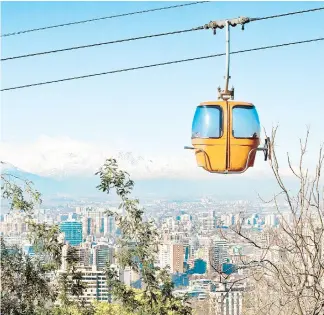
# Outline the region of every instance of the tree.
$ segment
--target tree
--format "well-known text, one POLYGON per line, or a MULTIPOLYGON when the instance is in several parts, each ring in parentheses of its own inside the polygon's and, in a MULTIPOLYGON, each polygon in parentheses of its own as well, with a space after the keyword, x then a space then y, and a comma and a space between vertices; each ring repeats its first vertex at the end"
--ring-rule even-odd
POLYGON ((111 303, 103 302, 97 302, 97 301, 93 303, 95 312, 94 315, 134 315, 134 313, 132 313, 125 311, 122 305, 115 304, 111 303))
POLYGON ((191 309, 185 299, 176 297, 172 294, 173 282, 167 269, 160 269, 155 264, 159 241, 159 236, 152 221, 144 222, 143 213, 138 200, 129 198, 134 185, 127 172, 119 170, 116 161, 109 158, 99 172, 101 183, 98 188, 108 194, 114 188, 121 199, 120 208, 125 214, 107 213, 115 216, 122 234, 119 240, 119 250, 117 256, 119 268, 124 269, 129 267, 134 271, 139 273, 144 284, 144 289, 140 290, 129 287, 119 280, 119 275, 114 266, 107 266, 106 275, 113 298, 118 304, 103 304, 97 303, 89 307, 84 304, 80 297, 84 288, 82 281, 82 274, 77 271, 76 264, 78 259, 74 248, 69 248, 67 255, 67 270, 63 273, 58 271, 61 264, 63 243, 58 226, 44 223, 36 223, 33 219, 35 206, 41 203, 40 193, 35 190, 32 183, 10 174, 3 173, 1 177, 2 185, 2 197, 9 202, 10 211, 16 211, 24 214, 29 228, 29 238, 35 249, 35 255, 32 259, 17 248, 13 250, 7 248, 3 241, 2 247, 1 266, 3 271, 1 275, 1 284, 2 310, 3 314, 52 314, 59 315, 68 314, 72 315, 80 314, 85 315, 117 313, 123 315, 147 314, 176 315, 191 315, 191 309), (55 281, 49 282, 47 277, 48 273, 55 274, 55 281), (52 302, 59 302, 60 306, 56 306, 52 302))
MULTIPOLYGON (((48 303, 55 300, 55 292, 47 279, 46 274, 47 269, 36 256, 32 259, 16 246, 8 248, 1 237, 1 311, 5 314, 33 314, 42 309, 45 315, 45 309, 48 303)), ((24 181, 17 177, 6 173, 1 173, 1 181, 2 199, 9 201, 10 211, 23 212, 28 222, 32 217, 35 205, 41 202, 40 193, 34 189, 32 183, 28 181, 24 181)))
POLYGON ((139 204, 139 200, 130 198, 134 183, 130 178, 128 173, 119 169, 115 159, 107 159, 104 165, 96 174, 100 176, 101 181, 98 189, 109 194, 113 188, 121 199, 119 209, 124 212, 120 214, 107 211, 107 215, 114 215, 121 232, 121 236, 118 241, 119 248, 116 256, 120 269, 124 270, 127 266, 133 271, 139 274, 144 285, 144 290, 137 290, 128 286, 119 280, 119 275, 114 266, 107 265, 106 274, 109 287, 114 300, 122 304, 126 311, 144 315, 159 314, 164 315, 175 314, 184 315, 191 314, 191 309, 184 299, 173 296, 173 282, 167 269, 161 269, 155 265, 159 242, 159 236, 157 232, 153 221, 144 222, 143 217, 143 211, 139 204))
POLYGON ((1 310, 3 314, 50 314, 55 313, 70 314, 73 308, 78 310, 80 314, 87 314, 92 310, 83 305, 82 301, 78 300, 84 288, 81 279, 81 274, 75 270, 75 266, 77 259, 74 249, 70 249, 67 256, 68 266, 68 271, 64 274, 56 274, 61 264, 63 242, 60 236, 60 231, 58 225, 49 225, 45 223, 36 223, 33 219, 34 211, 36 206, 40 205, 42 201, 40 193, 33 187, 33 183, 12 174, 5 172, 1 174, 1 182, 2 198, 9 203, 10 211, 22 214, 29 229, 29 237, 31 242, 35 249, 35 256, 32 258, 22 252, 16 245, 9 248, 1 237, 1 310), (62 313, 59 307, 54 307, 53 303, 58 299, 61 303, 64 312, 62 313), (55 281, 50 281, 49 276, 53 276, 53 272, 56 276, 55 281), (69 299, 68 295, 76 296, 77 298, 72 301, 69 299))
POLYGON ((55 292, 53 292, 45 273, 42 265, 39 260, 34 260, 27 255, 23 253, 21 249, 17 247, 8 248, 1 238, 1 308, 2 314, 35 314, 36 312, 46 308, 49 302, 53 302, 55 299, 55 292))
MULTIPOLYGON (((321 180, 321 173, 324 158, 322 145, 319 154, 314 172, 312 176, 304 163, 309 134, 308 129, 305 141, 300 140, 300 157, 297 169, 292 166, 291 157, 287 154, 288 164, 292 174, 298 182, 298 189, 295 195, 289 190, 280 173, 278 159, 273 144, 271 151, 272 159, 270 163, 272 171, 280 189, 280 193, 276 195, 268 202, 273 202, 276 206, 276 214, 279 219, 279 226, 265 229, 262 240, 256 235, 251 234, 244 226, 245 219, 243 215, 240 221, 230 229, 242 240, 253 247, 258 258, 242 263, 242 268, 246 268, 249 279, 250 289, 244 296, 244 315, 306 315, 310 314, 317 315, 324 314, 324 192, 321 180), (279 205, 279 200, 282 196, 288 207, 288 212, 284 212, 279 205)), ((274 128, 272 136, 272 144, 275 143, 277 128, 274 128)))

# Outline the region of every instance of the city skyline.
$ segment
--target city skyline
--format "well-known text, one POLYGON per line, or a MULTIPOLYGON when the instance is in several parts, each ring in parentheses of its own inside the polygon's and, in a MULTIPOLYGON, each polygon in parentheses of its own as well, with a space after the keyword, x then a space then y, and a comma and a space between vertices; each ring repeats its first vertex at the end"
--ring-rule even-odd
MULTIPOLYGON (((228 290, 229 294, 244 289, 247 284, 245 274, 244 262, 258 256, 257 251, 242 239, 237 239, 231 230, 244 216, 246 219, 242 227, 252 233, 261 243, 266 239, 270 229, 280 230, 281 221, 292 222, 292 215, 286 206, 281 206, 281 213, 275 214, 275 204, 252 204, 246 201, 221 203, 204 200, 192 203, 156 202, 148 206, 146 217, 154 218, 156 229, 161 236, 160 242, 156 253, 156 263, 161 269, 169 266, 174 284, 174 294, 180 295, 188 293, 194 303, 196 297, 200 300, 208 301, 209 294, 216 295, 228 290), (225 288, 233 281, 238 281, 238 288, 225 288), (224 280, 220 281, 215 270, 221 270, 224 280), (222 238, 222 228, 227 235, 227 239, 222 238)), ((47 224, 59 224, 61 233, 59 238, 65 241, 62 250, 62 261, 60 272, 66 271, 68 266, 65 258, 69 249, 74 249, 78 259, 77 267, 82 275, 82 281, 87 284, 83 296, 89 305, 93 300, 102 301, 107 301, 107 288, 105 270, 106 261, 118 268, 118 262, 115 258, 115 253, 120 250, 117 240, 120 235, 119 225, 115 217, 107 215, 105 207, 71 205, 69 209, 43 209, 34 215, 38 223, 43 222, 47 224)), ((9 244, 20 244, 26 254, 32 257, 36 254, 35 248, 25 237, 29 228, 22 214, 10 213, 1 218, 0 225, 0 232, 9 244)), ((126 268, 119 270, 120 280, 130 286, 136 288, 142 288, 143 280, 136 271, 126 268)), ((235 303, 242 303, 242 295, 238 299, 235 303)), ((108 207, 113 211, 118 211, 117 207, 108 207)), ((225 312, 221 315, 233 314, 225 312)))

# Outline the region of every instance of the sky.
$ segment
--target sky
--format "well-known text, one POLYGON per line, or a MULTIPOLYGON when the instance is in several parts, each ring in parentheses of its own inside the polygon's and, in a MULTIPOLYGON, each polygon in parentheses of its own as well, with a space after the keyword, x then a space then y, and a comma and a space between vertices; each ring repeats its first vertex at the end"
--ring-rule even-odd
MULTIPOLYGON (((1 92, 1 158, 33 173, 54 175, 53 167, 62 173, 85 172, 101 163, 105 158, 118 152, 130 152, 138 159, 144 156, 144 164, 155 164, 149 170, 152 177, 168 177, 214 179, 220 184, 224 177, 207 173, 196 167, 194 154, 182 148, 191 144, 191 125, 196 105, 203 101, 217 100, 217 86, 224 86, 225 56, 172 65, 10 91, 1 92)), ((294 164, 298 164, 299 138, 305 136, 307 124, 311 127, 307 166, 314 166, 316 155, 324 137, 323 127, 324 103, 322 96, 324 76, 324 41, 235 55, 231 56, 230 84, 235 86, 235 99, 255 103, 262 126, 269 134, 273 125, 279 124, 276 146, 283 172, 288 175, 285 159, 286 151, 290 152, 294 164)), ((203 25, 213 20, 242 16, 260 17, 324 6, 322 2, 213 2, 208 3, 30 33, 1 38, 2 58, 35 52, 185 29, 203 25)), ((188 33, 110 45, 2 62, 1 88, 137 66, 220 53, 225 52, 225 31, 219 29, 215 37, 210 29, 188 33)), ((166 6, 181 3, 179 2, 31 2, 1 2, 1 33, 5 33, 49 25, 166 6)), ((255 22, 246 25, 243 32, 240 27, 231 28, 231 51, 324 37, 324 11, 317 12, 255 22)), ((269 166, 259 153, 254 168, 239 176, 254 178, 256 187, 263 179, 264 174, 270 174, 269 166)), ((227 176, 228 182, 237 180, 227 176)), ((141 169, 138 176, 146 171, 141 169)))

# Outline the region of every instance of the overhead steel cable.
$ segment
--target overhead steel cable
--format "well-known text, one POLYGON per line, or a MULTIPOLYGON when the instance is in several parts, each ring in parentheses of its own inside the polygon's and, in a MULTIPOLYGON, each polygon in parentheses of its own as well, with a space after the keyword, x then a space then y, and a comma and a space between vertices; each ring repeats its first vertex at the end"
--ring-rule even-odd
POLYGON ((297 11, 286 13, 274 15, 258 18, 253 19, 256 21, 261 20, 263 20, 277 18, 282 17, 294 15, 298 14, 307 13, 318 11, 320 11, 324 9, 324 7, 321 7, 317 8, 309 9, 305 10, 297 11))
POLYGON ((198 2, 193 2, 182 4, 151 9, 144 10, 125 13, 102 17, 83 20, 60 24, 47 26, 43 27, 24 30, 10 33, 2 34, 1 37, 5 37, 19 35, 21 34, 33 32, 62 27, 93 22, 97 21, 122 17, 134 15, 146 13, 171 9, 194 5, 211 2, 212 1, 196 1, 198 2))
MULTIPOLYGON (((51 54, 60 52, 69 51, 100 46, 105 45, 133 41, 151 38, 179 34, 184 33, 211 28, 215 28, 215 26, 219 25, 219 21, 212 21, 207 24, 194 28, 155 34, 129 38, 97 43, 85 45, 71 47, 53 50, 46 51, 27 54, 9 57, 3 58, 2 57, 1 62, 11 60, 37 56, 51 54)), ((249 23, 261 20, 276 18, 292 15, 312 12, 317 11, 324 10, 324 7, 315 8, 301 11, 298 11, 281 14, 269 16, 258 18, 246 18, 232 19, 235 20, 240 20, 244 21, 241 24, 249 23)))
MULTIPOLYGON (((47 81, 36 83, 18 86, 1 89, 0 91, 6 91, 19 89, 37 86, 50 84, 68 81, 93 77, 98 76, 111 74, 131 71, 149 68, 168 65, 186 62, 223 56, 227 53, 221 53, 217 54, 210 55, 197 57, 185 59, 171 61, 153 64, 121 69, 108 71, 104 72, 71 77, 49 81, 47 81)), ((231 52, 231 54, 238 54, 248 52, 257 51, 276 48, 294 45, 315 42, 324 40, 324 36, 320 38, 312 39, 301 41, 278 44, 269 46, 265 46, 236 51, 231 52)))
POLYGON ((5 61, 10 60, 23 58, 49 54, 67 51, 76 50, 80 49, 93 47, 105 45, 125 42, 138 40, 157 37, 161 37, 163 36, 179 34, 203 29, 205 28, 201 27, 199 28, 195 28, 182 30, 163 33, 148 35, 123 39, 105 42, 102 42, 93 44, 77 46, 66 48, 47 51, 16 56, 4 58, 1 59, 1 61, 5 61))

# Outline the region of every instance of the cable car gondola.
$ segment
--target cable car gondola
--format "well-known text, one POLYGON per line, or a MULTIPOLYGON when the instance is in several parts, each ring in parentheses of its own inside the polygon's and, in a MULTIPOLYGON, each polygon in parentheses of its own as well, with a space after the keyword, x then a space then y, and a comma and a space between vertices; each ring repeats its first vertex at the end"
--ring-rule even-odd
POLYGON ((265 161, 269 157, 270 149, 270 138, 265 139, 265 147, 259 147, 260 143, 260 123, 256 107, 250 102, 234 101, 234 88, 228 90, 229 77, 229 21, 224 21, 226 29, 226 65, 225 90, 218 89, 219 94, 217 101, 203 102, 198 105, 196 109, 192 124, 192 134, 191 138, 193 147, 185 147, 185 149, 191 149, 195 151, 197 165, 210 173, 230 174, 237 174, 245 172, 249 167, 253 167, 257 151, 264 151, 265 161))

